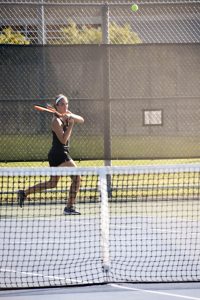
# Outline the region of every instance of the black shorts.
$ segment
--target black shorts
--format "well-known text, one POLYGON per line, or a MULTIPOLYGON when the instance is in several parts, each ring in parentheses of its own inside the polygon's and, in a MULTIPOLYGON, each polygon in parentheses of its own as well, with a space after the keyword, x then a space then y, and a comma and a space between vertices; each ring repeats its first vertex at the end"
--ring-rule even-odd
POLYGON ((56 167, 63 163, 63 162, 72 160, 72 159, 68 151, 54 151, 50 150, 48 154, 48 158, 49 164, 51 167, 56 167))

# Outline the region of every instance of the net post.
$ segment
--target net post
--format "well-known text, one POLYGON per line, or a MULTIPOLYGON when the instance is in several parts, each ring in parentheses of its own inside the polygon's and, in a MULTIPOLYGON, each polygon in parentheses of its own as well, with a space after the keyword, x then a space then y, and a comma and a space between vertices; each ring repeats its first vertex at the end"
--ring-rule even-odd
POLYGON ((102 266, 103 271, 107 274, 108 274, 110 268, 110 264, 109 245, 109 217, 108 198, 107 183, 107 179, 106 168, 101 168, 100 172, 99 173, 100 189, 101 205, 101 243, 102 261, 103 265, 102 266))

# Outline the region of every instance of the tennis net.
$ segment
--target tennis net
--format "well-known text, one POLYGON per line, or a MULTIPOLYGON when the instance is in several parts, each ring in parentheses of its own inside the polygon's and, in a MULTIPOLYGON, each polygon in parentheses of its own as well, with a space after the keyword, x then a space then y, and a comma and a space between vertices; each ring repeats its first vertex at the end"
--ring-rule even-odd
POLYGON ((0 222, 0 289, 17 288, 79 285, 112 282, 167 282, 200 281, 200 165, 196 164, 177 165, 116 167, 58 168, 0 168, 0 195, 1 199, 0 222), (71 189, 71 182, 77 182, 81 175, 81 181, 75 208, 80 214, 72 214, 64 215, 63 210, 67 204, 68 195, 71 189), (58 182, 56 188, 53 183, 50 190, 48 183, 43 184, 46 190, 32 189, 32 193, 28 195, 24 202, 17 199, 18 192, 42 182, 48 182, 50 178, 58 182))

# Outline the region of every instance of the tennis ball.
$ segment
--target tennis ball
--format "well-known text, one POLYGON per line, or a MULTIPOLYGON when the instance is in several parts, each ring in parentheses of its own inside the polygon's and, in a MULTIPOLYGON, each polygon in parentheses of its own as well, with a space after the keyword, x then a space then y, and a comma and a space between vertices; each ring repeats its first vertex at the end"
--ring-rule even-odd
POLYGON ((131 9, 134 13, 135 12, 138 10, 138 5, 137 4, 133 4, 131 7, 131 9))

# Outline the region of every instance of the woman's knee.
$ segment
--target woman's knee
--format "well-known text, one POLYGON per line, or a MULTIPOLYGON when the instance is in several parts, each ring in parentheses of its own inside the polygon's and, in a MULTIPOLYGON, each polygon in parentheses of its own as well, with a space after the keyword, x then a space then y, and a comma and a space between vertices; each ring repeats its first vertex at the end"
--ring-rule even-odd
POLYGON ((51 188, 55 188, 57 186, 59 179, 59 177, 55 176, 53 177, 51 177, 49 181, 49 182, 51 186, 51 188))
POLYGON ((77 176, 73 176, 71 177, 73 185, 76 185, 74 186, 79 187, 81 182, 81 176, 79 175, 75 175, 77 176))

